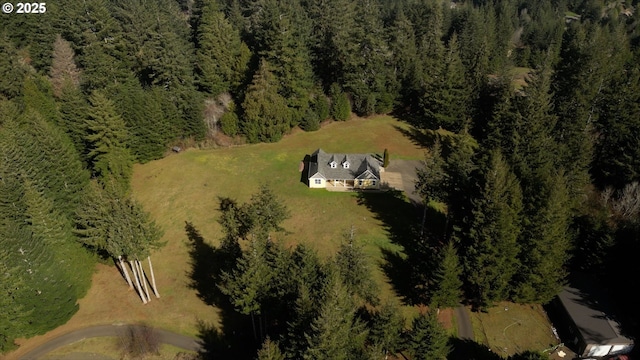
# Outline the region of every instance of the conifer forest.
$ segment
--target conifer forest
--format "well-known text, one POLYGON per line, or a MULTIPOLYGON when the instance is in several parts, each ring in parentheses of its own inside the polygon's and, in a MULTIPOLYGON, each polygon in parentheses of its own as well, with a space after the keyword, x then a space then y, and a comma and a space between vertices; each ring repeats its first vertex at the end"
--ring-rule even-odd
MULTIPOLYGON (((210 275, 217 283, 214 293, 246 323, 245 336, 259 341, 238 359, 384 359, 401 352, 413 359, 446 359, 452 350, 434 312, 464 302, 480 312, 502 301, 530 304, 548 304, 573 274, 586 273, 621 295, 616 306, 625 310, 629 332, 638 334, 640 312, 629 291, 640 284, 640 0, 55 0, 21 14, 3 7, 0 17, 0 353, 15 349, 14 340, 44 333, 69 321, 89 288, 96 262, 114 264, 143 303, 162 295, 155 282, 153 252, 163 246, 163 230, 132 196, 131 182, 134 164, 160 159, 176 147, 208 147, 222 137, 244 144, 279 141, 296 127, 308 132, 321 131, 323 122, 388 114, 411 125, 424 141, 426 155, 415 187, 425 203, 438 203, 446 208, 446 226, 428 264, 415 264, 416 281, 431 284, 419 298, 432 309, 405 323, 395 304, 380 302, 363 253, 352 234, 331 259, 322 259, 302 244, 287 250, 269 239, 291 212, 268 187, 259 188, 246 204, 221 198, 223 241, 217 250, 224 259, 218 272, 210 275)), ((531 352, 512 359, 538 359, 531 352)))

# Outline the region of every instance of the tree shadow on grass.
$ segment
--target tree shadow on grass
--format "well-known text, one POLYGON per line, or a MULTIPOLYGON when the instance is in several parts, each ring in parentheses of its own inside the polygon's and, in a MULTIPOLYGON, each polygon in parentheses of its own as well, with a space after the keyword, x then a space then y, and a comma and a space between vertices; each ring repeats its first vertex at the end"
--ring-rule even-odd
POLYGON ((240 250, 236 245, 225 241, 217 248, 207 243, 195 226, 189 222, 185 222, 185 229, 190 247, 189 251, 191 268, 188 274, 191 281, 189 285, 206 304, 216 307, 219 311, 220 325, 198 322, 199 336, 202 342, 203 349, 201 354, 204 359, 254 359, 258 346, 251 334, 251 323, 249 317, 236 312, 228 297, 222 292, 218 286, 221 282, 223 273, 232 271, 240 250))
POLYGON ((446 359, 451 360, 504 360, 504 358, 493 352, 486 346, 471 340, 466 339, 451 338, 450 343, 453 349, 446 359))
POLYGON ((407 305, 415 305, 428 303, 429 274, 432 274, 437 265, 436 257, 437 251, 442 245, 440 241, 444 228, 444 216, 429 206, 425 209, 421 204, 417 206, 408 202, 402 191, 391 190, 381 193, 366 192, 358 193, 358 203, 367 207, 384 226, 386 233, 393 244, 400 246, 402 250, 386 248, 381 249, 384 261, 382 265, 383 270, 389 279, 396 292, 407 305), (423 215, 425 219, 425 228, 421 227, 423 215))
POLYGON ((413 144, 418 146, 422 148, 429 148, 433 146, 437 138, 435 133, 430 131, 424 131, 412 126, 408 129, 398 126, 393 127, 399 132, 412 141, 413 144))

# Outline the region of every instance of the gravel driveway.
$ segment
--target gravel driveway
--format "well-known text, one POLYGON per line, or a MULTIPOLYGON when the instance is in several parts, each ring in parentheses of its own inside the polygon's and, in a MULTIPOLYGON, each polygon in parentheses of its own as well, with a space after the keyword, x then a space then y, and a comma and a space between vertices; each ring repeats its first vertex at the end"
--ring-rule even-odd
POLYGON ((419 195, 415 194, 415 182, 417 179, 417 168, 422 168, 422 161, 418 160, 401 160, 391 160, 389 165, 381 175, 381 179, 383 183, 397 190, 404 191, 413 204, 420 204, 422 201, 419 195))

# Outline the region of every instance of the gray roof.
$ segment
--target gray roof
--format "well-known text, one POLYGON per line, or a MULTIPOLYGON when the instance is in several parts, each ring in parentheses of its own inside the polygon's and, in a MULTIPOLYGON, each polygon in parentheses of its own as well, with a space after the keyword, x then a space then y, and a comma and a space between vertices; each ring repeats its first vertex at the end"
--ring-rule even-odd
POLYGON ((573 287, 567 286, 562 290, 558 296, 559 299, 577 327, 586 343, 587 344, 634 344, 632 340, 620 334, 618 323, 606 315, 602 306, 592 300, 582 291, 573 287))
POLYGON ((326 153, 321 149, 317 149, 311 156, 309 163, 309 179, 321 178, 329 180, 335 180, 373 179, 380 180, 380 169, 381 163, 369 154, 352 154, 326 153), (334 161, 337 165, 334 169, 329 165, 334 161), (349 162, 349 167, 344 169, 343 165, 345 162, 349 162))

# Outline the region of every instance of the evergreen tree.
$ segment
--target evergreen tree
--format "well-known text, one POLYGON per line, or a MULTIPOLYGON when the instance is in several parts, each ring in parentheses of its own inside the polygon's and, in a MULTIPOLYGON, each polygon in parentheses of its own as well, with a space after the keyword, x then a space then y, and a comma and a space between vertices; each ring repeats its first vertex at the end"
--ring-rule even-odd
POLYGON ((274 192, 269 186, 263 185, 256 194, 252 195, 250 202, 244 208, 244 220, 250 230, 249 231, 254 236, 262 238, 268 238, 271 231, 284 231, 280 224, 291 215, 285 205, 281 204, 281 200, 277 198, 274 192))
POLYGON ((329 102, 327 98, 321 89, 315 90, 315 97, 313 105, 313 109, 317 116, 319 121, 321 122, 329 118, 330 113, 329 102))
POLYGON ((362 357, 367 332, 363 323, 356 316, 356 307, 351 296, 346 288, 337 275, 331 275, 325 287, 325 293, 318 317, 312 323, 310 333, 307 333, 308 348, 303 358, 307 360, 337 360, 358 359, 362 357))
POLYGON ((490 306, 495 302, 508 299, 510 294, 510 284, 518 268, 517 257, 519 250, 518 237, 521 231, 522 193, 517 179, 510 171, 499 152, 494 152, 489 154, 487 161, 482 172, 478 197, 472 200, 472 216, 467 235, 468 243, 464 245, 463 261, 467 280, 470 286, 470 296, 478 307, 483 308, 490 306))
POLYGON ((419 85, 415 82, 417 70, 418 54, 413 23, 407 17, 402 7, 399 6, 390 29, 389 49, 393 55, 392 63, 396 72, 394 81, 390 86, 393 93, 400 95, 405 105, 410 104, 417 95, 415 93, 419 85))
POLYGON ((344 121, 349 119, 351 112, 351 108, 349 100, 338 84, 336 83, 331 85, 330 92, 331 101, 330 114, 333 119, 339 121, 344 121))
POLYGON ((439 73, 430 74, 432 77, 423 97, 423 105, 428 126, 435 129, 441 127, 456 132, 460 131, 468 122, 471 112, 471 92, 464 74, 464 69, 460 58, 458 46, 457 37, 454 35, 450 40, 448 46, 443 53, 444 64, 439 73))
POLYGON ((506 160, 523 184, 526 196, 528 185, 535 181, 535 174, 548 173, 556 164, 557 159, 554 155, 558 150, 558 144, 553 140, 552 132, 558 121, 557 117, 551 112, 552 106, 552 95, 550 91, 550 80, 549 73, 544 67, 534 73, 525 90, 526 96, 512 95, 511 102, 513 108, 503 113, 507 121, 501 120, 502 114, 496 116, 500 125, 493 128, 500 138, 501 151, 507 156, 506 160))
POLYGON ((134 72, 143 85, 156 85, 169 90, 176 90, 184 87, 189 88, 194 86, 194 81, 192 69, 193 59, 193 49, 188 40, 189 31, 186 22, 180 20, 179 11, 175 2, 166 0, 149 3, 142 1, 135 0, 131 1, 115 1, 113 13, 122 30, 124 59, 134 72))
MULTIPOLYGON (((387 91, 387 85, 392 78, 388 65, 391 59, 386 36, 380 15, 379 5, 376 1, 363 0, 354 2, 356 6, 355 22, 353 26, 351 37, 348 41, 355 47, 353 52, 338 52, 342 70, 342 85, 346 92, 351 95, 355 112, 361 115, 370 115, 376 113, 388 112, 392 109, 394 96, 387 91)), ((342 46, 336 46, 338 50, 342 46)))
POLYGON ((36 76, 26 77, 24 82, 22 102, 26 108, 32 109, 38 112, 41 116, 52 124, 59 125, 61 121, 59 112, 56 105, 51 87, 48 81, 44 77, 36 76))
POLYGON ((7 166, 13 168, 14 172, 24 174, 41 191, 48 197, 54 201, 56 207, 68 216, 72 215, 79 201, 82 192, 88 181, 88 175, 70 141, 56 126, 47 122, 38 114, 31 110, 28 110, 16 118, 5 122, 7 138, 6 148, 3 152, 7 166))
POLYGON ((452 308, 458 306, 462 297, 462 286, 463 284, 461 279, 462 269, 456 248, 452 241, 449 241, 440 256, 440 263, 435 272, 433 281, 434 289, 430 294, 431 304, 437 308, 452 308))
POLYGON ((253 81, 246 92, 244 102, 242 103, 243 115, 241 119, 241 129, 249 142, 274 142, 280 140, 284 134, 290 130, 291 126, 291 114, 286 99, 279 94, 280 86, 278 80, 271 71, 270 65, 264 60, 261 60, 259 69, 253 77, 253 81))
POLYGON ((235 103, 231 101, 228 106, 227 111, 221 116, 220 121, 220 127, 223 133, 230 136, 234 136, 238 133, 239 129, 239 120, 235 103))
POLYGON ((490 50, 490 35, 493 34, 493 29, 488 29, 492 23, 480 9, 470 9, 467 13, 465 20, 460 33, 460 56, 465 69, 465 74, 473 93, 477 94, 485 80, 486 75, 490 74, 490 66, 489 62, 490 50))
POLYGON ((22 65, 21 66, 19 57, 15 47, 5 34, 0 34, 0 51, 3 55, 0 59, 0 96, 9 99, 17 97, 21 94, 23 79, 26 72, 22 65))
POLYGON ((119 114, 123 119, 126 126, 127 133, 130 135, 127 140, 131 153, 137 161, 144 163, 162 157, 167 148, 167 144, 171 136, 171 125, 162 110, 161 99, 157 98, 157 91, 144 90, 137 82, 124 85, 119 85, 115 87, 114 96, 114 102, 119 114))
POLYGON ((237 311, 242 314, 251 316, 254 338, 257 340, 262 338, 262 323, 260 318, 260 336, 258 333, 255 316, 260 316, 262 313, 262 304, 264 300, 269 294, 274 274, 272 270, 274 265, 267 260, 271 257, 268 255, 270 244, 265 238, 251 240, 247 250, 237 262, 234 270, 230 273, 223 273, 223 280, 220 286, 222 292, 230 297, 231 302, 237 311))
POLYGON ((84 1, 79 5, 70 0, 63 0, 59 6, 69 12, 66 16, 60 18, 60 27, 62 31, 62 37, 70 41, 76 51, 78 63, 82 69, 81 84, 85 90, 103 89, 115 84, 131 79, 131 73, 127 70, 128 65, 125 61, 125 56, 122 52, 124 39, 121 26, 114 18, 107 0, 90 0, 84 1))
POLYGON ((249 15, 253 20, 253 34, 256 42, 255 46, 260 57, 268 62, 271 66, 272 71, 281 84, 279 92, 286 100, 292 114, 292 125, 298 124, 309 109, 314 80, 309 51, 307 47, 307 41, 309 37, 307 26, 308 22, 304 10, 297 1, 284 2, 269 0, 264 0, 262 6, 254 8, 259 12, 249 15))
POLYGON ((418 54, 425 54, 420 60, 418 67, 419 96, 420 112, 425 117, 420 127, 437 128, 435 119, 439 109, 436 108, 436 100, 440 96, 438 90, 441 86, 441 80, 444 75, 444 68, 445 64, 444 60, 445 48, 442 40, 443 34, 443 21, 442 4, 434 3, 430 3, 428 9, 429 17, 429 21, 424 31, 418 39, 419 43, 418 54))
POLYGON ((250 52, 246 44, 241 40, 239 31, 232 26, 222 11, 218 10, 216 1, 206 0, 199 3, 199 15, 197 25, 195 29, 196 47, 196 59, 197 81, 201 89, 212 95, 230 91, 236 95, 246 76, 250 52))
MULTIPOLYGON (((571 23, 563 35, 560 59, 553 77, 554 103, 554 112, 562 121, 557 122, 553 132, 558 144, 558 162, 566 172, 572 197, 577 199, 583 197, 583 189, 591 180, 588 173, 589 164, 593 160, 594 148, 593 124, 597 124, 600 113, 594 105, 605 101, 602 93, 609 87, 608 83, 613 76, 624 73, 624 64, 629 58, 628 42, 623 29, 619 27, 612 30, 595 25, 571 23)), ((602 114, 607 117, 616 115, 612 114, 602 114)))
POLYGON ((68 82, 62 85, 61 92, 58 101, 58 106, 60 113, 60 126, 63 131, 67 133, 73 144, 76 151, 85 162, 88 154, 87 144, 85 138, 86 130, 86 126, 85 122, 88 117, 89 105, 86 98, 82 92, 68 82))
POLYGON ((378 290, 371 276, 371 272, 364 253, 362 247, 354 242, 354 229, 352 228, 346 243, 342 243, 335 257, 336 267, 341 281, 350 293, 356 295, 371 304, 376 305, 379 301, 377 295, 378 290))
POLYGON ((267 337, 263 343, 262 347, 258 352, 257 360, 284 360, 285 358, 280 349, 277 342, 273 342, 267 337))
MULTIPOLYGON (((0 281, 0 291, 3 295, 0 299, 0 306, 3 310, 0 314, 0 352, 6 352, 14 349, 16 346, 13 340, 24 333, 24 328, 28 326, 28 320, 31 313, 24 310, 24 306, 17 302, 17 294, 20 288, 24 287, 24 279, 19 276, 20 267, 10 264, 11 256, 8 249, 3 247, 0 251, 0 273, 2 276, 2 281, 0 281)), ((4 231, 0 229, 0 234, 4 235, 4 231)))
POLYGON ((72 231, 72 224, 70 219, 64 216, 55 206, 53 201, 37 190, 29 180, 25 181, 24 202, 26 207, 24 215, 26 224, 30 229, 33 240, 45 244, 52 249, 52 263, 60 274, 69 279, 65 290, 79 298, 84 296, 90 285, 93 265, 93 260, 85 250, 77 243, 72 231))
POLYGON ((425 205, 430 201, 438 201, 442 202, 446 200, 446 186, 447 176, 445 166, 445 160, 442 154, 441 144, 439 140, 436 140, 435 144, 429 152, 425 156, 422 167, 417 170, 417 178, 415 186, 417 191, 422 197, 425 205))
POLYGON ((295 286, 297 296, 291 308, 293 309, 290 319, 287 323, 287 328, 286 333, 281 342, 287 358, 296 359, 302 358, 307 348, 308 344, 305 334, 310 333, 313 320, 319 315, 319 308, 318 304, 321 304, 323 296, 323 289, 325 277, 325 270, 316 253, 305 246, 301 244, 296 246, 291 254, 291 258, 293 265, 288 273, 293 275, 297 283, 295 286))
POLYGON ((407 346, 413 356, 412 359, 435 360, 446 360, 451 348, 448 344, 448 337, 446 331, 438 321, 436 313, 432 311, 419 314, 413 321, 411 331, 407 337, 407 346))
POLYGON ((72 282, 64 272, 58 271, 59 264, 53 259, 54 249, 47 244, 32 237, 31 231, 26 224, 10 223, 5 223, 2 236, 2 247, 8 250, 11 255, 10 266, 17 266, 19 279, 10 279, 11 283, 22 282, 23 286, 14 289, 13 296, 15 303, 21 305, 28 317, 23 319, 21 324, 16 324, 23 332, 10 335, 28 337, 43 333, 63 324, 76 312, 78 308, 76 294, 74 290, 69 291, 69 286, 72 282))
POLYGON ((619 189, 630 183, 640 180, 640 149, 637 145, 640 137, 640 69, 636 66, 631 66, 632 62, 627 66, 627 70, 612 80, 609 86, 604 87, 602 91, 602 99, 597 105, 598 117, 597 130, 600 135, 595 146, 595 157, 591 166, 591 170, 598 184, 602 187, 609 185, 619 189))
POLYGON ((389 302, 385 302, 373 315, 369 328, 369 341, 372 347, 377 350, 386 358, 390 355, 398 353, 402 348, 403 336, 405 329, 405 320, 396 304, 389 302))
POLYGON ((569 259, 569 251, 571 247, 571 239, 569 231, 569 223, 571 218, 570 199, 565 175, 561 173, 540 179, 539 187, 535 189, 540 195, 535 204, 529 205, 529 209, 525 209, 526 216, 521 239, 521 251, 519 257, 520 267, 517 272, 515 299, 520 302, 527 303, 547 303, 560 291, 566 279, 567 271, 565 267, 569 259))
POLYGON ((356 59, 359 55, 358 43, 357 39, 361 39, 360 30, 355 22, 357 17, 356 13, 358 4, 354 1, 336 0, 329 0, 317 2, 304 2, 311 21, 311 41, 312 59, 316 74, 323 79, 324 84, 342 83, 346 70, 345 62, 356 64, 363 59, 356 59))
POLYGON ((91 108, 88 113, 89 117, 86 122, 87 132, 86 139, 90 147, 89 155, 94 173, 102 183, 106 184, 113 181, 117 186, 120 193, 124 194, 128 192, 130 179, 132 174, 132 157, 127 146, 129 139, 124 121, 116 111, 114 103, 99 91, 94 91, 90 97, 91 108))
MULTIPOLYGON (((4 14, 1 21, 2 25, 2 32, 6 34, 13 42, 16 47, 22 49, 25 54, 25 58, 30 67, 41 73, 47 72, 51 62, 51 54, 56 33, 54 29, 58 17, 63 15, 57 3, 46 4, 46 11, 36 14, 24 16, 15 16, 4 14)), ((34 6, 40 10, 39 5, 34 6)))
POLYGON ((127 260, 136 281, 136 289, 145 304, 148 300, 148 296, 142 292, 142 286, 146 287, 146 278, 139 270, 143 268, 139 260, 147 257, 151 271, 152 288, 157 297, 160 297, 155 282, 155 277, 151 267, 150 252, 163 245, 160 241, 162 232, 139 204, 129 197, 122 197, 118 184, 111 182, 106 184, 106 188, 97 182, 93 182, 82 203, 77 213, 76 220, 76 233, 85 246, 96 251, 100 255, 111 258, 115 261, 132 289, 134 286, 123 260, 127 260))

